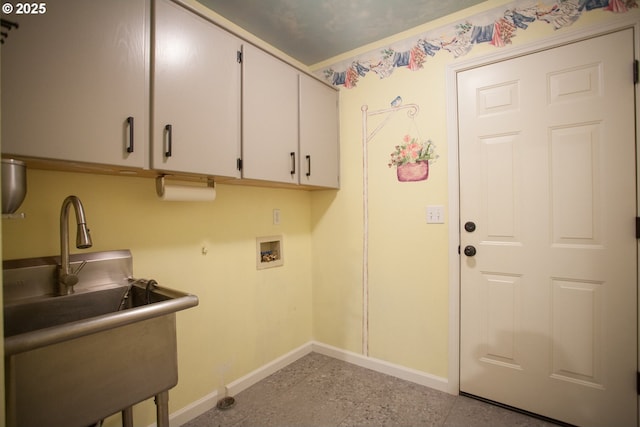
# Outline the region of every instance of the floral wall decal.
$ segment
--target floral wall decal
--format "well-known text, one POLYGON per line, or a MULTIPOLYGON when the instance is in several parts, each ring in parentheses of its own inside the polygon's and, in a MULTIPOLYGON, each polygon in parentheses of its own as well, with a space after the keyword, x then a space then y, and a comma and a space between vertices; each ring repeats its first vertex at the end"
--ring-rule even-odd
POLYGON ((401 42, 402 47, 388 47, 374 54, 367 59, 361 57, 350 60, 345 64, 335 65, 319 72, 331 84, 348 88, 356 87, 359 79, 372 71, 382 79, 390 76, 396 68, 404 67, 414 71, 422 69, 428 58, 444 51, 451 53, 455 58, 465 55, 472 50, 476 44, 487 43, 496 47, 503 47, 510 44, 518 31, 526 30, 531 23, 538 21, 552 25, 555 30, 570 26, 580 18, 583 13, 597 9, 614 13, 625 13, 638 6, 637 0, 559 0, 551 3, 540 2, 532 5, 530 1, 518 1, 508 5, 506 9, 498 9, 490 13, 472 17, 465 21, 445 30, 441 29, 420 35, 417 39, 411 39, 401 42))
POLYGON ((409 135, 405 135, 402 144, 396 145, 394 150, 390 155, 389 167, 396 167, 398 181, 403 182, 407 182, 422 181, 428 179, 429 173, 429 166, 439 157, 435 152, 435 146, 431 140, 420 140, 409 135))

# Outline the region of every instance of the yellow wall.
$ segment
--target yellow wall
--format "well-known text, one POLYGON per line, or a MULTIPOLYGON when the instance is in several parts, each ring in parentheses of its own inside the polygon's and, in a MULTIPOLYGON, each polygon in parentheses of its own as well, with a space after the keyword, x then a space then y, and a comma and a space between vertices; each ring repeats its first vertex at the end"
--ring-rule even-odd
MULTIPOLYGON (((154 180, 146 178, 117 177, 72 173, 28 170, 28 194, 19 211, 27 214, 24 220, 3 220, 3 253, 5 259, 59 254, 59 219, 61 203, 67 195, 74 194, 80 197, 84 205, 94 244, 90 251, 131 248, 133 256, 135 277, 155 278, 162 285, 196 294, 201 302, 198 307, 177 314, 179 384, 170 394, 170 412, 176 411, 218 389, 223 381, 229 383, 309 341, 311 337, 311 271, 310 194, 304 191, 217 185, 217 201, 210 203, 161 202, 155 194, 154 180), (256 237, 280 234, 284 237, 284 266, 256 271, 256 237), (281 226, 272 225, 272 208, 281 209, 281 226), (202 247, 208 248, 208 254, 202 255, 202 247)), ((155 421, 154 404, 150 401, 134 409, 135 425, 148 425, 155 421)), ((72 252, 79 252, 71 241, 72 252)))
MULTIPOLYGON (((362 262, 363 258, 362 105, 368 105, 370 111, 388 108, 391 100, 400 94, 405 102, 420 105, 419 114, 412 121, 405 112, 398 112, 369 143, 369 352, 370 356, 445 377, 447 366, 448 265, 447 248, 448 230, 446 224, 426 224, 426 206, 447 204, 447 171, 445 90, 443 76, 446 60, 435 58, 431 66, 420 72, 397 70, 393 77, 383 80, 373 76, 362 79, 357 89, 341 90, 341 190, 336 195, 312 193, 313 237, 314 251, 328 255, 314 259, 314 337, 318 341, 359 353, 362 349, 362 262), (389 155, 407 133, 434 140, 440 157, 431 167, 429 179, 420 182, 398 183, 394 168, 388 168, 389 155)), ((368 131, 372 131, 387 115, 368 117, 368 131)))
MULTIPOLYGON (((448 173, 447 96, 446 79, 447 65, 496 52, 498 48, 485 43, 477 46, 466 56, 456 59, 450 53, 442 51, 427 59, 422 70, 413 71, 397 67, 389 78, 381 79, 372 71, 359 79, 356 88, 342 88, 340 93, 341 123, 342 188, 336 195, 312 193, 312 251, 324 254, 314 258, 313 295, 313 332, 315 340, 358 353, 362 352, 362 293, 363 225, 362 106, 367 104, 370 111, 388 108, 395 96, 402 96, 404 103, 418 104, 421 110, 413 122, 404 112, 398 112, 369 143, 369 356, 442 377, 448 377, 449 237, 449 224, 426 224, 427 205, 444 205, 446 217, 449 203, 448 173), (400 184, 395 177, 395 170, 387 167, 389 155, 405 133, 417 133, 436 142, 440 158, 433 164, 427 181, 400 184)), ((353 58, 372 58, 387 46, 428 31, 451 33, 452 26, 478 14, 496 9, 506 10, 510 4, 503 1, 489 1, 469 9, 350 53, 353 58)), ((558 30, 540 21, 532 23, 526 31, 518 31, 512 45, 501 49, 507 49, 560 34, 640 16, 636 8, 626 14, 616 14, 600 10, 585 13, 571 26, 558 30)), ((353 60, 348 54, 315 66, 319 72, 335 63, 348 64, 353 60)), ((369 117, 369 133, 386 116, 369 117)))

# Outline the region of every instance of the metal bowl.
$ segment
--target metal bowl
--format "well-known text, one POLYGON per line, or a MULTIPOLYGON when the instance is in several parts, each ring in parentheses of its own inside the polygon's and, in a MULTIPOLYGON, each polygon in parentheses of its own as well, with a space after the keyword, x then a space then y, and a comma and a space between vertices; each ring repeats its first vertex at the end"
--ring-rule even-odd
POLYGON ((27 191, 26 176, 26 166, 24 162, 13 159, 2 159, 1 175, 2 185, 2 214, 12 214, 16 212, 24 200, 27 191))

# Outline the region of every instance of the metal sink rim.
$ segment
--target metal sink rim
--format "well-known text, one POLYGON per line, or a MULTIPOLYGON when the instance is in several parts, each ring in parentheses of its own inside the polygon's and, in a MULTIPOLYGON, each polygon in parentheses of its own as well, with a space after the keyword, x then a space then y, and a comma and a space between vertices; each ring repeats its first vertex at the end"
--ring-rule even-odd
POLYGON ((50 327, 11 336, 4 339, 4 347, 5 357, 27 351, 103 331, 183 310, 198 305, 198 300, 197 296, 159 287, 154 292, 174 294, 176 298, 106 314, 50 327))
MULTIPOLYGON (((18 333, 4 338, 4 351, 7 356, 58 343, 180 311, 198 305, 198 298, 194 295, 160 286, 155 286, 149 291, 162 297, 150 304, 137 306, 120 311, 114 311, 42 328, 18 333)), ((53 256, 39 257, 3 261, 3 306, 7 307, 41 301, 51 298, 66 298, 51 295, 51 291, 55 289, 56 274, 59 257, 53 256)), ((86 263, 81 275, 81 281, 76 287, 76 294, 92 293, 113 286, 121 287, 126 290, 130 286, 139 287, 133 276, 133 264, 131 251, 127 249, 95 252, 84 252, 70 255, 70 260, 75 264, 86 263)))

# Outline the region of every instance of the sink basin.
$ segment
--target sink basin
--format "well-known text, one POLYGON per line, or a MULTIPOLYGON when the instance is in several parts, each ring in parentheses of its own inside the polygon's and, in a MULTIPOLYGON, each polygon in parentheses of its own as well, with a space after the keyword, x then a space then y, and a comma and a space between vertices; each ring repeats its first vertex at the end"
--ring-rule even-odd
POLYGON ((29 301, 5 305, 4 310, 5 338, 37 330, 112 313, 118 311, 120 303, 127 291, 127 287, 117 286, 111 288, 57 297, 55 296, 40 298, 29 301))
MULTIPOLYGON (((6 407, 8 425, 25 426, 87 426, 120 411, 131 419, 130 406, 154 396, 158 396, 178 384, 175 312, 198 305, 197 296, 158 286, 145 289, 146 281, 132 280, 132 259, 128 250, 72 255, 72 263, 86 262, 74 294, 55 297, 56 258, 4 261, 4 298, 6 407)), ((163 419, 168 422, 168 409, 164 401, 163 419)))

